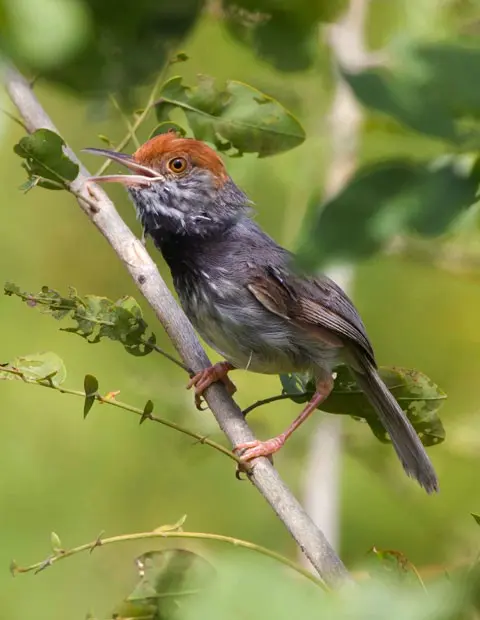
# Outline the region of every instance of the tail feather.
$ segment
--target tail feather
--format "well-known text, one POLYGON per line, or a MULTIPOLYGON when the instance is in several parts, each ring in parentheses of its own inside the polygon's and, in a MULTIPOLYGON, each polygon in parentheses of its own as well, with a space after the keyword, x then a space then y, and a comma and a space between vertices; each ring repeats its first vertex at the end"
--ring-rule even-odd
POLYGON ((423 488, 429 493, 439 490, 438 480, 432 464, 416 432, 397 402, 380 377, 375 367, 364 358, 361 362, 362 371, 353 370, 359 384, 376 411, 382 424, 389 435, 394 447, 407 475, 416 479, 423 488))

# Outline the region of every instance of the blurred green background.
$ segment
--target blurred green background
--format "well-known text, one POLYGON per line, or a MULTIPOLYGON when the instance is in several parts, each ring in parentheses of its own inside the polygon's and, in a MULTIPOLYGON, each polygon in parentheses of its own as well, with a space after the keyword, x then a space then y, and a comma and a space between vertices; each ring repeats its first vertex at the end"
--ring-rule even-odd
MULTIPOLYGON (((0 607, 5 618, 83 618, 89 607, 104 615, 128 592, 136 576, 132 557, 154 545, 150 543, 116 546, 73 558, 36 576, 11 577, 7 568, 12 558, 25 565, 49 555, 51 530, 57 531, 66 547, 93 540, 102 529, 109 535, 150 529, 188 514, 186 529, 221 533, 249 539, 295 558, 295 544, 259 495, 245 482, 236 482, 231 464, 217 453, 173 431, 147 422, 139 428, 135 415, 97 404, 84 422, 81 400, 16 382, 0 384, 0 500, 0 607)), ((429 451, 440 478, 441 494, 430 498, 405 477, 391 449, 380 444, 365 426, 346 418, 343 429, 346 436, 341 485, 341 557, 351 567, 362 563, 371 546, 402 550, 418 567, 455 563, 478 553, 478 528, 468 514, 479 510, 480 396, 480 290, 477 272, 457 273, 441 267, 424 256, 377 255, 357 265, 352 294, 366 324, 380 364, 417 368, 431 377, 450 397, 441 412, 448 440, 429 451)), ((190 84, 198 73, 246 82, 275 97, 296 114, 308 132, 306 142, 288 153, 264 159, 251 155, 226 160, 231 176, 257 204, 259 223, 282 244, 294 249, 312 191, 321 192, 330 151, 326 116, 331 104, 334 83, 327 46, 320 41, 312 66, 302 71, 284 74, 232 38, 212 11, 202 17, 182 46, 191 60, 171 68, 170 74, 182 73, 190 84)), ((64 292, 72 284, 82 294, 91 293, 116 299, 127 294, 138 298, 161 347, 171 351, 171 346, 119 261, 68 194, 37 189, 23 196, 18 188, 26 177, 11 149, 24 132, 3 115, 0 119, 2 208, 0 281, 13 281, 25 290, 37 291, 44 284, 64 292)), ((155 353, 139 358, 127 355, 118 343, 104 341, 96 346, 58 329, 61 325, 12 298, 0 297, 1 363, 26 353, 52 349, 62 357, 68 369, 67 387, 81 389, 86 372, 99 378, 101 393, 121 389, 120 399, 138 406, 152 398, 157 412, 223 442, 209 412, 196 412, 182 372, 155 353)), ((387 2, 378 0, 371 3, 366 29, 368 42, 375 47, 408 35, 427 38, 446 36, 455 19, 475 19, 474 3, 421 1, 387 2)), ((108 104, 82 100, 71 91, 38 80, 35 91, 62 134, 77 153, 85 146, 103 146, 97 135, 105 134, 116 144, 126 132, 120 117, 108 104)), ((366 113, 359 150, 360 164, 394 155, 431 158, 444 152, 442 143, 410 132, 385 117, 366 113)), ((309 440, 316 422, 312 418, 276 458, 276 465, 293 490, 299 495, 309 440)), ((279 431, 299 412, 295 403, 284 402, 257 410, 250 419, 260 438, 279 431)), ((279 379, 240 372, 233 377, 238 387, 237 400, 242 406, 280 391, 279 379)), ((108 188, 124 220, 140 235, 132 208, 120 187, 108 188)), ((169 277, 159 254, 148 244, 165 278, 169 277)), ((81 158, 92 172, 99 162, 87 154, 81 158)), ((476 249, 477 232, 470 229, 467 242, 476 249)), ((150 124, 138 133, 143 141, 154 126, 150 124)), ((210 555, 222 550, 196 545, 210 555)), ((5 97, 1 106, 12 111, 5 97)))

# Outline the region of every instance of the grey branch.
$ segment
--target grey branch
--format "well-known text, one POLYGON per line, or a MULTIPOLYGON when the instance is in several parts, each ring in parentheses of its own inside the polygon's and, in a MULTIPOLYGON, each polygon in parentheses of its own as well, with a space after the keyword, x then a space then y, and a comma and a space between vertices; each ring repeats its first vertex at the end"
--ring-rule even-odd
MULTIPOLYGON (((196 372, 211 364, 201 345, 189 321, 177 304, 143 245, 134 235, 119 216, 111 200, 98 186, 87 184, 88 172, 81 164, 79 176, 71 185, 81 208, 110 244, 128 271, 168 334, 185 364, 196 372), (81 200, 83 195, 88 202, 81 200)), ((277 514, 324 581, 329 585, 335 587, 350 581, 350 577, 343 564, 331 547, 322 532, 317 528, 267 459, 262 458, 255 461, 250 476, 252 482, 277 514)), ((223 385, 217 383, 207 389, 205 398, 220 427, 233 445, 254 440, 254 436, 245 421, 239 408, 227 393, 223 385)), ((28 82, 12 67, 7 67, 3 76, 8 94, 20 113, 29 131, 45 128, 58 132, 32 91, 28 82)), ((67 149, 68 154, 75 162, 80 163, 71 149, 67 149)))

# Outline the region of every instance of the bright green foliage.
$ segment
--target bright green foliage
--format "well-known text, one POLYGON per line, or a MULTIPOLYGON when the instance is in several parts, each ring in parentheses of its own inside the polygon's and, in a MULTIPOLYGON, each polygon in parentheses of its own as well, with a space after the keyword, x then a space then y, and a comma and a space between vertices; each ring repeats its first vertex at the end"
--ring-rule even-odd
POLYGON ((425 586, 421 577, 417 569, 407 557, 401 552, 389 549, 380 549, 374 546, 369 552, 369 560, 367 566, 370 575, 375 578, 379 577, 382 578, 389 577, 394 579, 401 583, 410 585, 412 588, 419 587, 425 591, 425 586))
POLYGON ((298 120, 278 102, 250 86, 236 81, 229 81, 222 85, 217 85, 212 77, 200 76, 198 86, 191 88, 184 85, 180 76, 170 78, 162 88, 159 101, 156 106, 157 117, 159 121, 166 121, 174 108, 179 108, 184 112, 196 138, 214 143, 219 150, 226 151, 235 148, 238 154, 249 153, 258 153, 260 157, 275 154, 299 146, 305 139, 305 133, 298 120))
POLYGON ((40 129, 23 138, 14 147, 15 153, 25 160, 24 166, 29 176, 29 180, 22 189, 27 191, 36 185, 49 189, 63 189, 66 183, 75 179, 78 174, 79 166, 68 158, 64 151, 65 143, 59 135, 49 129, 40 129))
POLYGON ((294 71, 306 69, 313 64, 318 53, 318 30, 320 23, 332 21, 345 9, 348 4, 345 0, 277 0, 223 0, 225 15, 224 23, 229 32, 238 40, 252 48, 258 56, 284 71, 294 71))
MULTIPOLYGON (((127 351, 134 355, 145 355, 152 351, 155 342, 154 333, 146 339, 147 325, 143 318, 140 307, 134 299, 130 297, 114 302, 104 297, 88 295, 81 298, 73 288, 68 297, 63 297, 56 291, 44 286, 39 294, 24 293, 14 284, 6 283, 5 294, 18 296, 31 306, 37 308, 59 320, 69 317, 77 324, 73 327, 65 328, 64 331, 77 334, 95 344, 104 337, 121 342, 127 351)), ((418 371, 395 368, 380 368, 381 376, 400 404, 425 445, 434 445, 443 441, 446 436, 437 412, 447 395, 427 377, 418 371)), ((320 408, 324 411, 336 414, 346 414, 366 420, 375 436, 384 443, 390 442, 376 413, 363 393, 358 387, 345 366, 339 366, 333 392, 320 408)), ((284 391, 297 403, 306 403, 315 389, 313 382, 298 374, 280 376, 284 391)), ((98 381, 88 374, 85 379, 86 398, 84 412, 85 417, 93 405, 98 388, 98 381)), ((153 412, 153 403, 149 400, 146 404, 140 424, 153 412)))
POLYGON ((415 131, 449 142, 454 146, 468 150, 478 150, 480 143, 480 125, 479 121, 480 93, 472 85, 480 81, 480 49, 476 47, 443 43, 412 43, 398 48, 391 63, 392 69, 369 69, 356 74, 344 72, 344 76, 357 97, 363 104, 379 112, 387 114, 415 131))
MULTIPOLYGON (((257 201, 264 227, 289 245, 307 196, 316 196, 303 235, 302 259, 313 268, 336 261, 358 261, 380 252, 398 235, 447 235, 455 243, 453 230, 475 199, 479 96, 478 0, 371 0, 365 26, 367 43, 396 45, 384 67, 344 75, 364 109, 365 121, 356 142, 359 170, 345 190, 322 206, 320 195, 330 167, 331 143, 324 119, 332 100, 337 75, 322 23, 337 18, 347 0, 226 0, 210 3, 207 13, 201 0, 139 0, 135 3, 109 0, 0 0, 0 48, 29 77, 40 77, 34 89, 72 144, 83 147, 100 133, 116 137, 124 130, 107 120, 104 97, 115 90, 146 109, 143 87, 169 63, 187 60, 175 47, 191 31, 193 43, 185 42, 190 62, 174 68, 186 76, 173 100, 159 105, 173 117, 142 126, 136 137, 141 141, 171 128, 184 132, 176 122, 179 110, 187 115, 189 135, 207 136, 220 149, 268 154, 302 145, 294 154, 260 162, 247 157, 229 164, 233 175, 257 201), (293 119, 281 112, 281 133, 268 132, 269 99, 241 83, 226 80, 244 80, 294 106, 309 134, 307 142, 299 125, 282 134, 293 119), (232 83, 242 86, 235 119, 249 122, 246 133, 230 122, 222 133, 232 83), (193 75, 207 71, 218 80, 201 83, 200 92, 188 88, 193 75), (72 89, 91 104, 87 106, 52 87, 52 83, 72 89), (258 57, 281 70, 312 70, 291 76, 274 71, 258 57), (247 48, 242 50, 224 36, 227 31, 247 48)), ((477 545, 461 519, 478 505, 474 484, 478 434, 475 424, 475 394, 478 286, 440 272, 432 266, 397 258, 373 261, 359 271, 359 295, 372 333, 390 353, 413 356, 454 389, 454 416, 449 416, 449 441, 436 455, 443 493, 434 500, 374 479, 347 456, 342 487, 342 556, 350 567, 375 543, 375 563, 394 580, 383 582, 371 568, 372 579, 352 590, 330 596, 269 563, 243 562, 240 550, 230 559, 215 556, 215 571, 205 571, 212 586, 188 594, 188 562, 166 561, 166 579, 141 579, 139 598, 117 607, 120 617, 165 620, 272 618, 375 620, 466 620, 480 609, 477 571, 470 566, 462 583, 444 561, 464 562, 465 550, 477 545), (443 577, 423 590, 408 559, 400 552, 382 549, 391 543, 412 550, 421 563, 436 564, 443 577), (400 335, 394 328, 405 312, 388 303, 419 311, 418 298, 427 302, 418 321, 400 335), (179 593, 163 585, 178 585, 179 593)), ((0 369, 0 379, 18 379, 2 388, 3 486, 2 544, 6 552, 29 558, 42 528, 62 530, 70 542, 83 528, 116 526, 130 530, 133 522, 187 507, 207 528, 247 532, 248 537, 297 553, 279 525, 265 516, 263 502, 244 501, 243 492, 221 468, 176 449, 175 443, 149 432, 133 432, 129 421, 92 419, 84 438, 72 418, 63 415, 65 396, 49 401, 47 388, 65 381, 64 363, 52 352, 19 357, 0 369), (19 395, 22 377, 46 387, 19 395)), ((33 265, 55 282, 68 282, 80 251, 87 267, 74 275, 84 290, 110 285, 112 290, 129 290, 130 282, 115 274, 88 232, 76 223, 71 211, 58 209, 58 197, 39 192, 25 199, 10 188, 15 167, 6 161, 3 183, 5 202, 3 279, 28 279, 33 265)), ((128 576, 130 550, 119 547, 111 573, 93 554, 87 567, 75 562, 26 586, 20 579, 3 583, 5 617, 81 617, 93 601, 103 620, 128 576)), ((145 356, 155 343, 135 306, 94 296, 61 295, 46 289, 33 297, 12 286, 7 291, 72 326, 67 329, 94 343, 105 337, 121 342, 128 352, 145 356)), ((66 355, 81 372, 101 366, 101 384, 143 390, 142 404, 151 395, 158 411, 189 416, 183 391, 171 389, 169 368, 151 359, 126 359, 126 367, 100 349, 98 358, 89 358, 78 339, 65 339, 66 355)), ((391 368, 381 372, 427 446, 444 440, 444 431, 437 412, 446 395, 423 374, 391 368)), ((30 137, 18 153, 26 160, 30 177, 24 189, 40 185, 56 189, 75 176, 72 167, 63 175, 63 140, 42 134, 56 154, 49 164, 30 137)), ((344 369, 339 369, 334 393, 323 408, 365 419, 382 442, 386 436, 371 408, 344 369)), ((4 350, 30 350, 30 326, 5 303, 4 350)), ((277 459, 295 487, 304 472, 302 437, 277 459)), ((262 397, 265 379, 249 374, 238 398, 262 397)), ((98 390, 98 380, 89 374, 84 382, 85 414, 98 390)), ((306 402, 301 378, 296 377, 286 386, 299 392, 292 400, 306 402)), ((150 399, 136 413, 142 421, 153 413, 150 399)), ((478 224, 478 208, 470 208, 471 239, 478 224)), ((279 417, 291 414, 289 401, 277 404, 279 417)), ((372 448, 366 461, 377 467, 381 459, 372 448)), ((53 554, 61 553, 62 542, 52 533, 53 554)), ((430 245, 441 253, 441 239, 430 245)), ((43 339, 41 329, 32 338, 43 339)))
POLYGON ((52 531, 51 534, 51 538, 50 536, 52 551, 56 554, 61 553, 63 549, 61 541, 57 533, 52 531))
POLYGON ((47 382, 57 386, 61 385, 66 379, 66 370, 62 359, 55 353, 48 351, 18 357, 6 364, 0 365, 0 380, 22 380, 23 377, 31 381, 38 381, 47 382), (14 374, 16 370, 19 374, 14 374))
POLYGON ((384 248, 396 235, 413 233, 429 237, 443 234, 453 222, 473 204, 480 179, 479 170, 466 162, 452 157, 432 164, 425 164, 407 160, 391 160, 362 167, 339 193, 319 208, 317 198, 307 219, 299 243, 299 261, 306 267, 313 269, 334 261, 351 261, 366 258, 384 248))
POLYGON ((262 565, 242 562, 237 556, 233 556, 228 563, 223 561, 213 588, 206 589, 187 606, 181 620, 195 620, 202 617, 211 620, 243 620, 248 609, 247 619, 274 618, 278 620, 289 620, 293 617, 309 620, 324 618, 330 620, 383 620, 387 617, 391 620, 464 620, 474 597, 473 587, 478 583, 478 575, 473 574, 459 582, 458 578, 450 582, 443 580, 430 586, 428 594, 416 583, 400 578, 398 574, 378 576, 374 579, 367 578, 355 586, 332 594, 326 593, 306 581, 289 579, 277 565, 267 569, 262 565), (254 606, 249 606, 249 601, 254 601, 254 606))
MULTIPOLYGON (((424 374, 414 370, 383 367, 379 369, 380 375, 417 432, 423 444, 427 446, 437 445, 445 440, 445 431, 437 412, 446 398, 445 393, 424 374)), ((358 386, 346 366, 338 366, 333 392, 319 408, 323 411, 336 414, 347 414, 357 419, 365 420, 376 437, 385 444, 390 441, 374 409, 365 395, 358 386)), ((298 403, 305 403, 310 399, 315 389, 314 382, 298 374, 280 376, 284 392, 292 395, 291 399, 298 403)))
POLYGON ((71 288, 68 296, 63 296, 58 292, 45 286, 36 294, 21 291, 17 285, 8 282, 4 288, 5 294, 19 297, 31 307, 36 308, 58 320, 69 318, 76 324, 62 330, 76 334, 86 339, 91 343, 98 343, 103 337, 120 342, 127 352, 135 356, 144 356, 151 352, 156 341, 154 333, 147 335, 148 326, 143 318, 142 310, 134 298, 129 296, 123 297, 114 302, 104 297, 89 295, 80 298, 75 289, 71 288))
POLYGON ((120 619, 141 617, 145 620, 168 620, 182 617, 184 607, 189 598, 196 597, 207 586, 211 589, 214 583, 215 572, 211 564, 200 555, 184 549, 169 549, 162 551, 150 551, 143 554, 135 560, 139 573, 140 579, 133 591, 116 609, 112 617, 120 619))
POLYGON ((480 180, 476 155, 458 156, 458 152, 477 152, 480 144, 480 96, 478 90, 471 87, 480 80, 480 47, 470 44, 450 42, 420 43, 411 41, 392 49, 393 57, 386 67, 369 68, 356 73, 343 71, 343 76, 360 102, 372 110, 389 116, 410 130, 444 142, 445 156, 435 161, 386 160, 360 168, 339 194, 319 205, 318 192, 314 194, 311 213, 300 240, 300 261, 312 270, 333 262, 349 262, 366 258, 385 248, 395 236, 413 233, 428 237, 446 233, 453 222, 476 202, 476 194, 480 180))

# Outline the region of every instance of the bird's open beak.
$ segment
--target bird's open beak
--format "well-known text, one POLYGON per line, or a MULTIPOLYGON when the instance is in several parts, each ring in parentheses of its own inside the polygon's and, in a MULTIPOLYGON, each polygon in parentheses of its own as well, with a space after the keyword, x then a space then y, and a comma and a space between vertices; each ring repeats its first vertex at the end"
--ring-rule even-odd
POLYGON ((95 176, 89 177, 89 180, 95 182, 115 182, 120 183, 126 186, 147 186, 156 181, 164 181, 164 177, 154 170, 140 164, 130 155, 105 149, 93 148, 84 148, 82 152, 87 152, 92 154, 106 157, 125 166, 134 173, 128 175, 118 174, 95 176))

